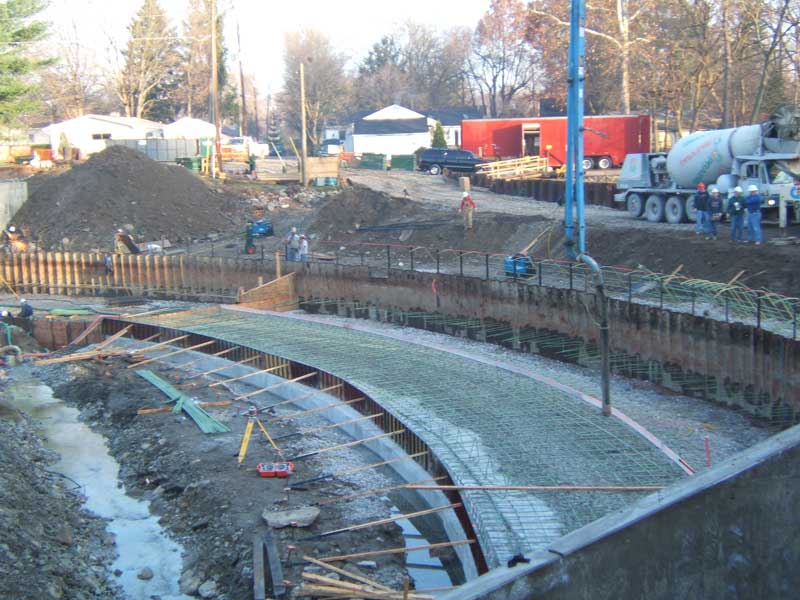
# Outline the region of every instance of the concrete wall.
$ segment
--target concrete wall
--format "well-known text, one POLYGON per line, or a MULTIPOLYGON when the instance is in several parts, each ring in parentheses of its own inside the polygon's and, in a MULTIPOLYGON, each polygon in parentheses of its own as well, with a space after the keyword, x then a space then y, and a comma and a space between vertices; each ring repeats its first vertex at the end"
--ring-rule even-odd
MULTIPOLYGON (((617 300, 610 300, 611 343, 616 371, 622 374, 646 379, 678 392, 739 407, 755 416, 783 424, 796 423, 800 414, 800 343, 744 324, 728 323, 617 300)), ((596 348, 598 331, 594 318, 595 295, 582 292, 518 284, 513 282, 394 270, 390 272, 325 264, 313 264, 298 272, 297 291, 302 299, 329 299, 336 312, 353 316, 377 315, 413 326, 426 327, 425 320, 406 317, 406 311, 422 311, 488 321, 487 325, 508 324, 519 339, 535 341, 508 342, 514 348, 548 355, 548 349, 536 347, 535 334, 562 337, 565 343, 582 346, 571 359, 580 364, 587 364, 587 349, 596 348), (361 311, 353 302, 364 303, 361 311), (383 309, 369 311, 368 307, 383 309)), ((491 341, 485 332, 471 328, 469 335, 477 339, 491 341)), ((451 326, 445 333, 466 334, 451 326)))
POLYGON ((439 598, 443 600, 565 600, 577 598, 599 598, 665 600, 676 598, 788 599, 796 597, 800 582, 800 523, 795 512, 800 504, 800 426, 795 426, 696 476, 640 500, 626 509, 602 518, 554 542, 548 550, 529 557, 532 562, 510 569, 497 569, 439 598))
POLYGON ((10 180, 8 181, 0 181, 0 229, 4 229, 8 224, 12 222, 13 217, 26 201, 28 196, 27 182, 19 180, 10 180))

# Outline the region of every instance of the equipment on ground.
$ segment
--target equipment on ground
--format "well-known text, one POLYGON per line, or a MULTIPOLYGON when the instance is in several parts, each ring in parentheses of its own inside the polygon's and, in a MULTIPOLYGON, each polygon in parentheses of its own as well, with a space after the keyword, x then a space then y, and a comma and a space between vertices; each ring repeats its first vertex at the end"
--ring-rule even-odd
POLYGON ((265 463, 258 463, 256 469, 259 475, 259 476, 267 478, 285 478, 294 473, 294 462, 267 462, 265 463))
POLYGON ((246 225, 245 234, 245 243, 244 250, 246 254, 254 254, 256 251, 256 247, 254 241, 255 237, 268 237, 274 235, 274 229, 272 223, 264 219, 260 219, 258 220, 248 220, 246 225))
POLYGON ((536 273, 536 269, 531 259, 525 254, 519 253, 504 257, 504 272, 507 277, 518 278, 528 278, 532 276, 536 273))
POLYGON ((625 202, 630 215, 637 218, 643 215, 650 221, 676 223, 697 220, 693 200, 698 183, 716 187, 722 195, 731 195, 734 187, 755 185, 763 198, 762 209, 777 209, 780 227, 786 227, 788 208, 795 207, 795 220, 800 223, 800 114, 800 108, 786 107, 776 112, 766 123, 721 130, 705 131, 694 133, 679 140, 669 152, 627 154, 617 183, 618 193, 614 196, 616 202, 625 202))

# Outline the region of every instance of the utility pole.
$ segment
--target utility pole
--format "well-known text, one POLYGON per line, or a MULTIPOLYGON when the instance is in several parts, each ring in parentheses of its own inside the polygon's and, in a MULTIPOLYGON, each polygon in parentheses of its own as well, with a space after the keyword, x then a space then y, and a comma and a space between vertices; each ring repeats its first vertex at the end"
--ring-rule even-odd
POLYGON ((266 126, 266 136, 268 137, 270 132, 270 128, 271 122, 270 123, 271 113, 271 93, 269 93, 269 86, 268 88, 266 110, 265 122, 266 126))
POLYGON ((243 136, 247 135, 247 120, 246 99, 245 82, 243 73, 239 23, 237 20, 237 40, 239 59, 240 83, 241 100, 240 115, 240 135, 243 136))
POLYGON ((212 56, 211 67, 212 73, 211 88, 213 100, 213 107, 215 131, 215 136, 212 154, 212 177, 216 178, 217 172, 220 149, 220 124, 219 101, 218 78, 217 51, 217 23, 216 0, 211 0, 211 44, 212 56))
POLYGON ((258 117, 258 100, 257 89, 255 85, 251 86, 252 93, 253 109, 254 113, 253 117, 255 130, 253 133, 253 137, 258 141, 260 132, 258 117))
POLYGON ((301 144, 301 168, 302 186, 306 187, 308 183, 307 178, 306 162, 307 152, 307 134, 306 111, 304 67, 304 64, 301 60, 300 67, 301 104, 302 137, 301 144))

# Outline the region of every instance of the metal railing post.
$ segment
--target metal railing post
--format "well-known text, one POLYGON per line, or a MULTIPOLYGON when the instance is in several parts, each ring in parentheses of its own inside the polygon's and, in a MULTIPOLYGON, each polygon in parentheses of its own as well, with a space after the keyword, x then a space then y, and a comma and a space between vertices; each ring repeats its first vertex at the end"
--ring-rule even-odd
POLYGON ((569 289, 572 290, 573 288, 573 266, 571 262, 569 265, 569 289))
POLYGON ((363 250, 361 251, 360 252, 360 265, 364 267, 365 255, 363 251, 363 250))
POLYGON ((436 264, 436 273, 439 274, 440 270, 440 252, 438 248, 435 250, 436 264))
POLYGON ((627 278, 628 280, 628 304, 632 303, 632 273, 629 273, 627 278))
POLYGON ((415 270, 414 265, 414 249, 415 248, 411 247, 410 252, 410 270, 414 271, 415 270))
POLYGON ((463 251, 459 250, 459 260, 460 276, 464 277, 462 276, 464 275, 463 268, 463 251))
POLYGON ((725 323, 729 322, 729 299, 727 295, 725 297, 725 323))
POLYGON ((797 339, 797 303, 793 301, 793 330, 792 339, 795 340, 797 339))
POLYGON ((695 313, 695 290, 691 290, 691 313, 693 317, 695 313))
POLYGON ((488 253, 487 252, 485 256, 486 274, 486 280, 489 280, 490 276, 489 269, 489 263, 490 257, 488 253))
POLYGON ((543 269, 544 261, 540 259, 539 263, 538 272, 538 285, 541 287, 543 283, 543 269))
POLYGON ((754 292, 756 293, 756 325, 757 329, 761 328, 762 311, 762 307, 761 296, 758 292, 754 292))
POLYGON ((662 310, 663 308, 663 301, 664 285, 662 280, 659 280, 659 306, 662 310))
POLYGON ((391 270, 391 253, 390 246, 388 245, 386 246, 387 266, 387 270, 391 270))

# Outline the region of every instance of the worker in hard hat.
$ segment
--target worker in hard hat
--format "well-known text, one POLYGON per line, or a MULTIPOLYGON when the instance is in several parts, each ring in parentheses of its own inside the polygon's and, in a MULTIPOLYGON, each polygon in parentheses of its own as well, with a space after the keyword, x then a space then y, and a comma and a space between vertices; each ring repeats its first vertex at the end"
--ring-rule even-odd
POLYGON ((291 227, 291 229, 285 240, 286 254, 286 261, 295 261, 299 260, 299 255, 301 244, 301 238, 297 231, 297 227, 291 227))
POLYGON ((473 229, 473 214, 476 210, 476 206, 470 195, 466 190, 462 194, 462 200, 460 206, 459 211, 463 213, 464 221, 464 231, 473 229))
POLYGON ((761 225, 761 213, 762 199, 757 186, 752 184, 748 186, 748 195, 745 200, 745 206, 747 210, 748 242, 753 242, 757 245, 761 245, 763 241, 763 237, 761 225))
POLYGON ((728 213, 730 216, 730 238, 732 242, 741 242, 745 241, 743 229, 745 210, 743 191, 740 186, 736 186, 733 190, 733 196, 729 199, 728 208, 728 213))
POLYGON ((714 221, 714 215, 721 212, 722 202, 717 188, 712 188, 710 192, 710 196, 708 200, 708 209, 707 211, 703 229, 705 234, 705 239, 717 239, 716 225, 714 221))
POLYGON ((33 316, 34 312, 32 307, 25 298, 19 298, 20 307, 20 311, 17 316, 18 318, 29 319, 33 316))
POLYGON ((705 183, 701 182, 697 186, 697 190, 693 197, 694 206, 697 211, 695 233, 698 235, 705 231, 705 223, 709 210, 709 195, 706 191, 705 183))
POLYGON ((132 236, 123 229, 119 228, 115 233, 115 252, 118 254, 132 254, 137 255, 141 253, 140 249, 134 241, 132 236))
POLYGON ((22 232, 15 225, 9 225, 4 232, 5 244, 9 252, 13 254, 21 254, 27 252, 28 245, 22 232))

